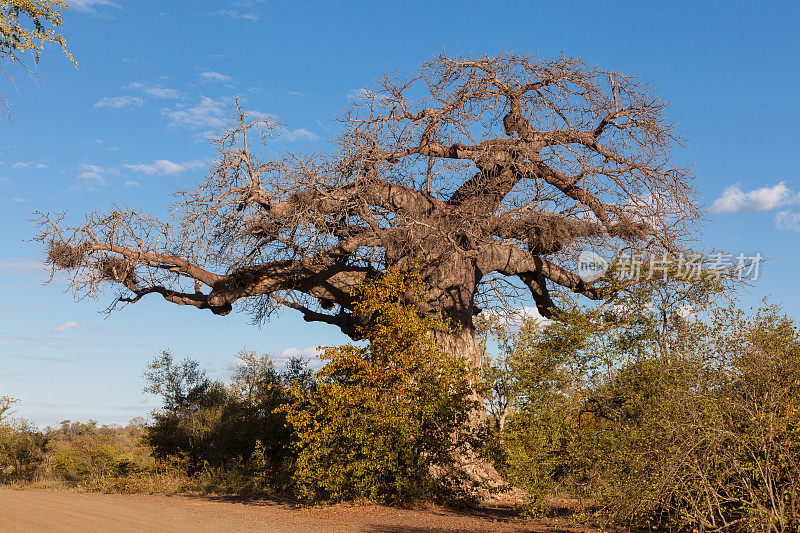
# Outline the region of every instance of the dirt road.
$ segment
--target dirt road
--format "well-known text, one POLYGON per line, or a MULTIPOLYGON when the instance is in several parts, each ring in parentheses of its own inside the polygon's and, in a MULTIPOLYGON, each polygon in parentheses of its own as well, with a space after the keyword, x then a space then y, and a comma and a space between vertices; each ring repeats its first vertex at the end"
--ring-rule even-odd
POLYGON ((8 490, 0 488, 0 532, 59 532, 78 531, 82 533, 123 531, 130 532, 140 531, 197 532, 204 531, 237 532, 241 531, 290 532, 387 532, 391 533, 494 532, 542 532, 547 531, 578 532, 587 530, 581 528, 559 527, 556 523, 534 522, 521 519, 501 510, 462 513, 439 508, 413 509, 397 509, 378 506, 339 505, 323 508, 301 508, 288 503, 260 500, 237 500, 208 497, 148 495, 132 495, 8 490))

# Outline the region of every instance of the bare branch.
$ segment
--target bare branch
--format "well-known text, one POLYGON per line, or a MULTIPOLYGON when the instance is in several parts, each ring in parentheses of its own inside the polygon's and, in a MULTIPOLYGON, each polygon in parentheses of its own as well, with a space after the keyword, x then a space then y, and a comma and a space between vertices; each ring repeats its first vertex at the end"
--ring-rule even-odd
POLYGON ((75 295, 97 297, 109 284, 123 288, 119 303, 135 303, 148 294, 159 294, 167 301, 225 314, 237 303, 262 319, 281 305, 299 311, 306 320, 331 324, 354 336, 360 317, 352 316, 351 288, 395 265, 418 265, 428 286, 427 301, 417 303, 421 314, 443 313, 468 332, 480 305, 512 306, 520 297, 532 298, 545 317, 559 315, 549 291, 563 289, 600 301, 614 295, 608 282, 585 283, 574 271, 576 255, 583 247, 611 255, 622 249, 676 253, 691 243, 694 225, 702 218, 695 201, 691 172, 672 163, 673 152, 683 142, 664 115, 666 107, 639 78, 598 69, 579 59, 561 57, 549 60, 511 54, 475 57, 435 57, 409 76, 385 75, 342 115, 336 153, 273 154, 267 145, 285 129, 271 120, 251 120, 236 101, 230 125, 216 141, 218 156, 207 175, 192 188, 177 192, 169 220, 158 219, 135 209, 113 206, 108 213, 90 213, 81 224, 68 225, 65 214, 38 214, 39 240, 47 248, 50 267, 67 272, 75 295))

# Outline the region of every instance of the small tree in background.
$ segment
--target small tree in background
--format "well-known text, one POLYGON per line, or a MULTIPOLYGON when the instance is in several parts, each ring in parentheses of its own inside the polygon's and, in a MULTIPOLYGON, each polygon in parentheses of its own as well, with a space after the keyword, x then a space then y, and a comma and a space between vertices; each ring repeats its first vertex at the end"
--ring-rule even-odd
POLYGON ((12 413, 11 408, 18 400, 5 395, 0 396, 0 424, 4 423, 8 417, 12 413))
POLYGON ((204 370, 200 369, 198 362, 187 358, 179 363, 175 362, 170 351, 164 349, 159 356, 149 363, 147 369, 143 375, 148 384, 143 392, 161 396, 163 400, 165 410, 169 412, 177 412, 197 407, 206 396, 214 384, 207 376, 204 370))
POLYGON ((452 496, 464 489, 464 473, 458 466, 460 459, 470 455, 475 433, 466 422, 478 406, 463 359, 446 354, 437 345, 430 331, 446 331, 447 325, 441 318, 419 316, 412 303, 421 296, 421 278, 416 271, 390 269, 381 279, 364 283, 354 291, 357 312, 371 315, 372 321, 361 331, 369 344, 363 347, 348 345, 327 348, 322 358, 329 362, 317 375, 317 389, 310 394, 295 388, 297 402, 287 407, 287 419, 294 429, 298 456, 294 480, 306 496, 329 499, 365 498, 388 502, 404 501, 426 496, 452 496))
POLYGON ((46 439, 27 421, 9 418, 13 414, 12 407, 19 400, 3 395, 0 399, 0 483, 31 481, 44 457, 46 439))
POLYGON ((201 481, 210 488, 238 492, 267 492, 285 486, 290 474, 293 458, 290 442, 290 431, 285 422, 285 413, 276 409, 291 400, 287 390, 292 384, 302 390, 313 390, 313 375, 302 360, 292 358, 284 369, 276 369, 270 356, 243 349, 239 352, 236 367, 228 384, 209 379, 196 361, 188 359, 176 364, 167 350, 149 364, 144 376, 149 383, 144 391, 160 395, 163 400, 163 408, 153 413, 154 423, 147 428, 146 439, 158 459, 176 460, 189 474, 200 474, 201 481))

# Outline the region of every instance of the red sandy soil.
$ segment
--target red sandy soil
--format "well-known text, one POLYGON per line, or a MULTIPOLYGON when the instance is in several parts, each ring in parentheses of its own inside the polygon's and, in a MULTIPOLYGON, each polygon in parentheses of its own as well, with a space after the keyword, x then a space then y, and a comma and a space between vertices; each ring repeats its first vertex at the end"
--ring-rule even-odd
POLYGON ((0 489, 0 532, 113 532, 118 531, 181 532, 218 531, 226 533, 244 531, 289 532, 369 532, 406 533, 477 532, 587 532, 596 530, 567 524, 556 520, 526 520, 508 508, 497 507, 466 511, 458 511, 430 506, 412 509, 400 509, 374 505, 338 505, 326 507, 305 508, 286 501, 194 496, 134 495, 60 492, 0 489))

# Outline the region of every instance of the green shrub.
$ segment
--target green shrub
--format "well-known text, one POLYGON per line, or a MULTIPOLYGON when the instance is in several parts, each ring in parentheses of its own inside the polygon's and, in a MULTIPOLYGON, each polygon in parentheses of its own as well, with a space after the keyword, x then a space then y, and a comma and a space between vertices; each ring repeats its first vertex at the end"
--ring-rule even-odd
POLYGON ((458 457, 470 452, 474 434, 468 421, 476 405, 463 361, 443 353, 429 336, 430 331, 448 327, 440 320, 420 317, 406 301, 419 293, 420 276, 411 272, 389 270, 382 279, 365 283, 355 291, 357 313, 373 312, 374 323, 362 331, 369 345, 362 347, 351 345, 327 348, 323 356, 328 364, 317 373, 316 388, 310 392, 297 387, 293 388, 295 402, 286 406, 287 418, 293 429, 298 455, 294 477, 301 494, 310 498, 335 500, 364 498, 392 503, 424 497, 452 497, 463 492, 465 479, 458 466, 458 457))
POLYGON ((154 423, 147 428, 145 439, 157 459, 179 461, 190 475, 198 475, 201 485, 229 492, 264 492, 287 487, 294 458, 290 443, 291 434, 285 420, 285 413, 277 409, 292 399, 286 390, 293 384, 304 390, 313 388, 313 375, 302 360, 292 358, 284 370, 278 371, 269 357, 244 350, 239 353, 237 366, 229 384, 211 381, 194 361, 186 360, 179 364, 174 362, 170 353, 165 351, 151 363, 145 376, 150 385, 144 390, 162 395, 164 407, 153 414, 154 423))
POLYGON ((694 316, 674 311, 687 301, 662 287, 636 294, 639 312, 619 327, 616 323, 599 321, 596 313, 578 310, 562 322, 510 334, 504 350, 508 371, 504 378, 515 406, 504 427, 500 465, 508 480, 529 491, 540 509, 550 495, 567 492, 600 505, 605 516, 631 524, 693 530, 758 531, 796 531, 800 526, 800 335, 794 322, 774 307, 766 307, 749 316, 731 306, 716 305, 712 292, 698 291, 688 298, 695 310, 694 316), (542 360, 556 361, 556 365, 541 365, 542 360))
POLYGON ((73 422, 65 419, 59 428, 47 428, 44 433, 48 441, 46 459, 40 472, 40 478, 51 479, 90 490, 107 490, 110 485, 131 476, 147 476, 159 468, 149 449, 143 441, 144 429, 140 427, 99 426, 93 420, 87 423, 73 422))
POLYGON ((35 477, 36 473, 44 458, 47 439, 26 421, 13 420, 0 422, 0 483, 30 482, 35 477))

